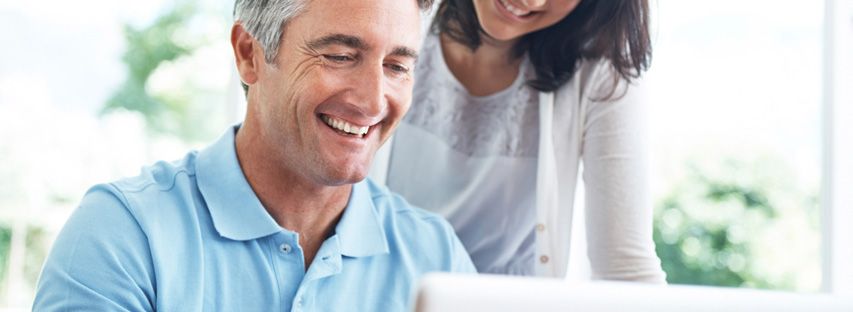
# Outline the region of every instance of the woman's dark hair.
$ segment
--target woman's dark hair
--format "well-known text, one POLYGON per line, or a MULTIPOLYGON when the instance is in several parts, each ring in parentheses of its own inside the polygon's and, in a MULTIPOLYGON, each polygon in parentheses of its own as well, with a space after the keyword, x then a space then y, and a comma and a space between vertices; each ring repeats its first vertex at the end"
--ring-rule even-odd
MULTIPOLYGON (((582 59, 594 60, 603 58, 609 61, 614 72, 614 88, 620 77, 629 82, 648 68, 651 60, 651 47, 648 20, 648 0, 581 0, 575 9, 566 17, 554 25, 523 36, 513 49, 512 57, 521 57, 526 51, 536 71, 536 78, 527 82, 530 86, 540 91, 554 91, 569 80, 573 75, 582 59)), ((486 36, 478 21, 472 0, 445 0, 440 3, 436 17, 433 23, 433 31, 439 30, 453 40, 466 45, 474 51, 482 44, 481 36, 486 36)))

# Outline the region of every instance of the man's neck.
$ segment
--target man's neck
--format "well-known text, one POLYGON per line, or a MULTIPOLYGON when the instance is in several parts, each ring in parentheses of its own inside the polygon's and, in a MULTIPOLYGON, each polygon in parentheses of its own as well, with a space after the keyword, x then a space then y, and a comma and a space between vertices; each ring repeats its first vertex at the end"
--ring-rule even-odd
POLYGON ((266 210, 281 227, 299 234, 299 244, 302 248, 305 258, 306 271, 321 246, 337 224, 348 202, 353 185, 333 186, 318 185, 282 166, 276 158, 262 151, 263 142, 251 124, 244 124, 238 131, 235 140, 237 158, 248 183, 266 210))

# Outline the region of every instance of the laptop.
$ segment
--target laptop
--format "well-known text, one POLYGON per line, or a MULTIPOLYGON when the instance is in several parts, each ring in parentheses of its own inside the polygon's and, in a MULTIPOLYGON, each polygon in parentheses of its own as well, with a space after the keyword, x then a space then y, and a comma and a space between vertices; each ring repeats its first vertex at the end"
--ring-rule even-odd
POLYGON ((597 281, 582 283, 572 283, 557 279, 487 275, 470 275, 439 273, 430 273, 423 277, 410 305, 410 311, 416 312, 521 311, 582 311, 586 312, 617 311, 657 312, 662 311, 708 311, 719 312, 790 311, 853 312, 853 298, 821 294, 810 294, 776 291, 700 286, 674 285, 654 285, 632 282, 597 281))

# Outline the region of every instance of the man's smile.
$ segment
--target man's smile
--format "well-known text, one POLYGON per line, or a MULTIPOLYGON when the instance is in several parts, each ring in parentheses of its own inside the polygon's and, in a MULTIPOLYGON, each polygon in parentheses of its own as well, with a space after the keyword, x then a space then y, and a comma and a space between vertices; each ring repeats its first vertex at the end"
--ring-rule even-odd
POLYGON ((321 115, 321 118, 326 125, 344 135, 355 136, 359 138, 362 138, 367 135, 371 127, 372 126, 362 126, 356 125, 338 118, 326 115, 321 115))

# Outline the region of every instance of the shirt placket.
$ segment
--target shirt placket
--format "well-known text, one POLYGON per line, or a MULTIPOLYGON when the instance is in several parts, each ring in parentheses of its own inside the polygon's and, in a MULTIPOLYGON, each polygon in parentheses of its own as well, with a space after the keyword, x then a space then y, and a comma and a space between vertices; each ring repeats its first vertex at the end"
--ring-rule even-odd
POLYGON ((277 281, 279 286, 279 294, 283 307, 294 304, 293 300, 305 275, 305 271, 304 256, 302 248, 298 245, 298 234, 284 230, 272 236, 270 244, 273 251, 272 264, 275 269, 277 281))
POLYGON ((342 259, 340 245, 337 235, 334 235, 324 242, 307 271, 299 286, 293 299, 292 307, 292 311, 303 311, 324 310, 323 307, 312 308, 310 305, 315 302, 318 295, 317 285, 316 281, 333 275, 338 274, 342 271, 342 259))

